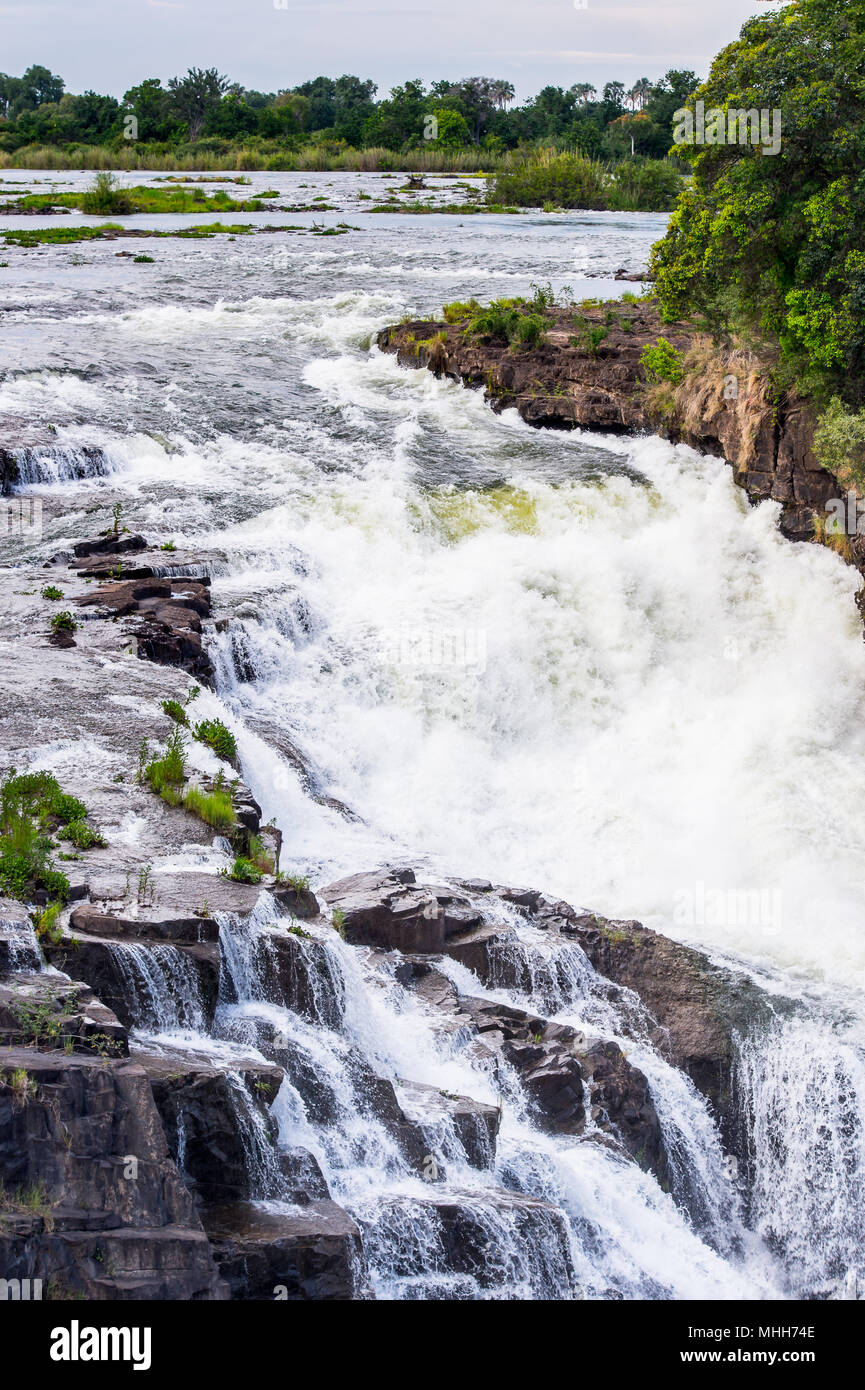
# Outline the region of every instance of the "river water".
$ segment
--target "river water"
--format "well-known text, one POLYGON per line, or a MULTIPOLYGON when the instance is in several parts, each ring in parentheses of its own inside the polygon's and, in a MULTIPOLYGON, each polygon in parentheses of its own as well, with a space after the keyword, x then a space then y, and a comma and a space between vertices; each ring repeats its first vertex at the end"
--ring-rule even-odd
MULTIPOLYGON (((365 211, 390 183, 379 175, 253 174, 244 195, 272 187, 287 204, 324 199, 333 212, 243 215, 236 221, 297 227, 237 239, 111 241, 3 252, 0 273, 0 444, 20 450, 28 491, 43 499, 45 537, 9 543, 12 556, 54 553, 123 501, 125 523, 152 536, 227 555, 213 579, 215 609, 236 619, 217 639, 218 695, 203 697, 237 729, 246 780, 286 833, 283 865, 318 884, 396 858, 434 871, 536 886, 607 915, 632 917, 748 970, 772 990, 802 1000, 804 1015, 744 1050, 740 1081, 752 1112, 757 1178, 745 1229, 716 1193, 721 1153, 701 1105, 652 1054, 643 1067, 719 1204, 710 1239, 643 1175, 612 1178, 600 1148, 568 1177, 563 1206, 596 1224, 603 1276, 592 1281, 587 1243, 574 1264, 589 1296, 819 1296, 862 1288, 865 963, 865 648, 854 600, 859 579, 829 550, 784 541, 772 502, 751 509, 724 462, 657 440, 529 429, 512 411, 497 417, 478 393, 400 366, 375 348, 376 330, 407 315, 435 314, 446 300, 526 294, 534 281, 606 298, 637 287, 613 280, 616 270, 639 271, 667 220, 661 214, 389 215, 365 211), (296 748, 310 771, 302 779, 285 753, 296 748), (316 234, 343 222, 353 229, 337 237, 316 234)), ((382 1034, 389 1047, 408 1046, 398 1008, 382 1034)), ((13 172, 5 179, 45 192, 51 175, 13 172)), ((417 1067, 430 1071, 430 1040, 413 1033, 417 1067)), ((379 1296, 412 1296, 397 1279, 382 1273, 379 1296)), ((152 217, 136 226, 189 225, 200 219, 152 217)), ((528 1274, 509 1296, 541 1296, 528 1274)), ((3 218, 2 225, 40 226, 38 218, 3 218)), ((550 1173, 523 1189, 552 1192, 550 1173)), ((520 1145, 509 1179, 530 1161, 520 1145)), ((340 1198, 363 1205, 344 1177, 340 1198)), ((440 197, 465 198, 454 180, 440 197)), ((58 190, 85 177, 59 175, 58 190)))

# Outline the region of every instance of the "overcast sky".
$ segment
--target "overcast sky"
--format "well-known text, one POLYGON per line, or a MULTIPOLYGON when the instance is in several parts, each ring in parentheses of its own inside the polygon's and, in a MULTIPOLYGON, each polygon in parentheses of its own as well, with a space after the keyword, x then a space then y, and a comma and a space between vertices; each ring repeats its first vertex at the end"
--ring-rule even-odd
POLYGON ((549 83, 566 87, 583 79, 597 86, 618 78, 629 84, 644 74, 653 80, 672 67, 692 68, 703 76, 714 53, 737 36, 742 21, 763 8, 759 0, 725 0, 721 5, 698 0, 461 0, 20 0, 17 4, 0 2, 0 69, 17 76, 34 61, 60 73, 71 91, 95 90, 121 96, 128 87, 150 75, 166 79, 193 66, 217 68, 245 86, 269 92, 292 86, 318 74, 337 76, 345 72, 375 79, 382 97, 391 86, 413 76, 431 80, 481 75, 511 80, 521 101, 549 83))

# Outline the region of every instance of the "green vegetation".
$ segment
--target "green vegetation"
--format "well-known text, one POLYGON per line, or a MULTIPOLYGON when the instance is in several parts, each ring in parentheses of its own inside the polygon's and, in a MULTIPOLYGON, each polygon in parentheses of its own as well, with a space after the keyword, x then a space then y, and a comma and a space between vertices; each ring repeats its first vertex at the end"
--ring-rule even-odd
POLYGON ((237 822, 231 798, 227 793, 216 791, 207 793, 196 787, 189 787, 182 799, 182 805, 188 811, 196 815, 220 834, 228 834, 237 829, 237 822))
POLYGON ((106 171, 102 171, 97 174, 92 186, 81 193, 62 195, 30 195, 20 200, 20 207, 41 208, 55 204, 63 206, 75 207, 89 215, 122 215, 130 213, 135 210, 129 196, 121 191, 114 175, 106 171))
POLYGON ((667 382, 677 386, 684 378, 684 370, 682 354, 664 338, 660 337, 655 346, 646 345, 640 356, 640 362, 647 380, 652 383, 667 382))
POLYGON ((266 204, 258 199, 233 199, 223 189, 209 195, 199 188, 191 190, 178 186, 156 188, 140 185, 123 189, 113 172, 99 171, 91 186, 84 190, 64 193, 26 194, 12 205, 25 213, 60 207, 74 208, 89 215, 108 216, 121 216, 139 213, 163 214, 228 213, 265 210, 266 204))
POLYGON ((54 601, 61 600, 64 596, 63 591, 54 585, 45 585, 40 592, 43 599, 54 601))
POLYGON ((163 755, 148 761, 149 751, 145 741, 139 751, 139 781, 143 781, 170 806, 184 809, 195 815, 220 834, 230 834, 238 828, 230 794, 222 790, 220 783, 209 793, 196 786, 186 786, 184 724, 176 722, 163 755))
POLYGON ((53 635, 57 635, 63 633, 74 633, 79 625, 68 610, 64 610, 54 615, 53 615, 50 621, 50 627, 53 635))
POLYGON ((671 143, 672 115, 698 83, 694 72, 673 70, 657 83, 641 77, 628 91, 623 82, 609 81, 600 93, 589 82, 576 82, 567 90, 550 85, 521 106, 513 107, 514 88, 507 80, 481 77, 433 82, 407 80, 376 101, 376 83, 351 75, 314 78, 290 89, 267 93, 244 89, 213 69, 193 69, 165 84, 151 77, 128 89, 122 101, 90 91, 77 95, 66 92, 62 78, 35 64, 20 77, 0 74, 0 162, 30 168, 154 169, 233 169, 477 171, 498 171, 542 146, 574 150, 590 158, 663 157, 671 143))
POLYGON ((718 338, 740 337, 770 345, 776 358, 775 380, 780 387, 792 384, 826 404, 834 395, 854 406, 865 402, 865 250, 861 241, 865 209, 865 180, 862 176, 865 124, 862 73, 865 62, 865 0, 795 0, 782 9, 746 21, 739 38, 716 58, 707 81, 686 104, 704 101, 706 111, 781 111, 779 149, 767 153, 761 136, 760 143, 682 144, 678 152, 693 165, 693 179, 652 258, 651 268, 666 319, 694 316, 718 338))
POLYGON ((237 746, 235 737, 223 722, 218 719, 200 721, 193 729, 193 737, 212 749, 218 756, 226 761, 231 762, 237 758, 237 746))
POLYGON ((168 231, 137 229, 132 233, 124 230, 119 224, 108 223, 95 227, 68 225, 56 227, 16 230, 0 230, 6 244, 32 249, 41 245, 64 244, 89 240, 114 239, 121 235, 153 238, 176 237, 188 239, 204 239, 218 235, 251 235, 255 229, 247 224, 222 224, 217 222, 168 231))
POLYGON ((854 412, 846 407, 838 397, 834 397, 822 416, 815 434, 814 447, 816 456, 821 465, 833 475, 844 488, 854 488, 861 496, 865 491, 865 408, 854 412))
MULTIPOLYGON (((133 263, 139 264, 142 263, 154 263, 154 258, 145 254, 140 254, 133 257, 133 263)), ((160 549, 168 549, 173 547, 164 544, 160 549)))
POLYGON ((86 832, 97 834, 84 824, 87 814, 86 806, 77 798, 63 792, 55 777, 45 772, 17 775, 14 769, 0 786, 0 893, 26 901, 31 900, 36 891, 41 890, 60 904, 68 900, 69 884, 67 877, 52 867, 50 855, 55 846, 51 836, 58 834, 66 838, 86 832), (66 834, 72 826, 78 827, 73 834, 66 834))
POLYGON ((4 1184, 0 1180, 0 1213, 5 1212, 35 1216, 43 1221, 45 1231, 49 1233, 54 1229, 53 1203, 49 1200, 43 1181, 7 1192, 4 1184))
POLYGON ((161 706, 164 713, 178 724, 188 727, 188 717, 185 708, 178 701, 171 699, 161 701, 161 706))
POLYGON ((471 317, 480 311, 481 307, 477 300, 473 299, 465 302, 455 301, 445 305, 443 309, 443 315, 446 322, 450 324, 454 324, 471 317))
POLYGON ((79 849, 86 849, 96 847, 104 847, 108 844, 103 836, 80 818, 71 822, 58 832, 58 838, 69 841, 79 849))
POLYGON ((185 781, 185 746, 182 731, 178 724, 173 731, 169 738, 165 755, 148 762, 144 768, 144 776, 153 791, 175 805, 179 802, 171 796, 172 790, 182 786, 185 781), (169 791, 169 796, 165 796, 165 791, 169 791))
POLYGON ((660 160, 626 161, 610 166, 578 154, 542 150, 512 172, 501 174, 491 183, 488 196, 490 203, 540 207, 550 210, 572 208, 610 210, 671 210, 682 187, 681 177, 671 163, 660 160))
POLYGON ((224 876, 241 883, 256 884, 261 882, 263 875, 261 870, 248 858, 238 855, 234 860, 231 870, 220 870, 224 876))

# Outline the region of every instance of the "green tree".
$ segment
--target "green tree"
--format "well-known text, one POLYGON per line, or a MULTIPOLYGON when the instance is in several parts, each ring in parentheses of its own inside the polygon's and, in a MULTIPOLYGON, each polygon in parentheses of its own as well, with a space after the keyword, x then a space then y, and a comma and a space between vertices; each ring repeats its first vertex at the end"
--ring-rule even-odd
POLYGON ((793 0, 783 10, 748 20, 739 38, 717 56, 707 81, 687 104, 692 111, 698 98, 708 110, 781 111, 781 149, 774 155, 764 143, 680 144, 676 151, 693 165, 693 183, 683 196, 663 240, 654 248, 651 267, 665 315, 671 320, 686 314, 700 317, 717 334, 745 330, 775 345, 788 374, 807 390, 838 393, 855 402, 865 398, 865 172, 865 0, 793 0))
POLYGON ((201 133, 208 114, 221 100, 229 85, 228 79, 220 75, 215 68, 205 70, 190 68, 184 78, 172 78, 168 85, 172 108, 179 120, 186 123, 190 140, 195 141, 201 133))

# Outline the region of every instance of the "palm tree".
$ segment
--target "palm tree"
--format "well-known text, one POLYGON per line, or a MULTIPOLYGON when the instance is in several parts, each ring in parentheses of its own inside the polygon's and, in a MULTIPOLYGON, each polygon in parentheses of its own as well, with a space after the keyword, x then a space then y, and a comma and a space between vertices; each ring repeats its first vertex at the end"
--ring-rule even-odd
POLYGON ((510 82, 503 80, 496 80, 492 85, 491 95, 495 103, 500 109, 504 109, 507 104, 514 100, 515 94, 515 88, 510 82))
POLYGON ((597 95, 597 89, 589 83, 574 84, 570 90, 571 94, 586 107, 590 99, 594 99, 597 95))
POLYGON ((641 111, 644 109, 651 94, 653 85, 648 78, 644 77, 636 82, 632 88, 627 94, 627 98, 632 105, 633 110, 638 104, 641 111))

